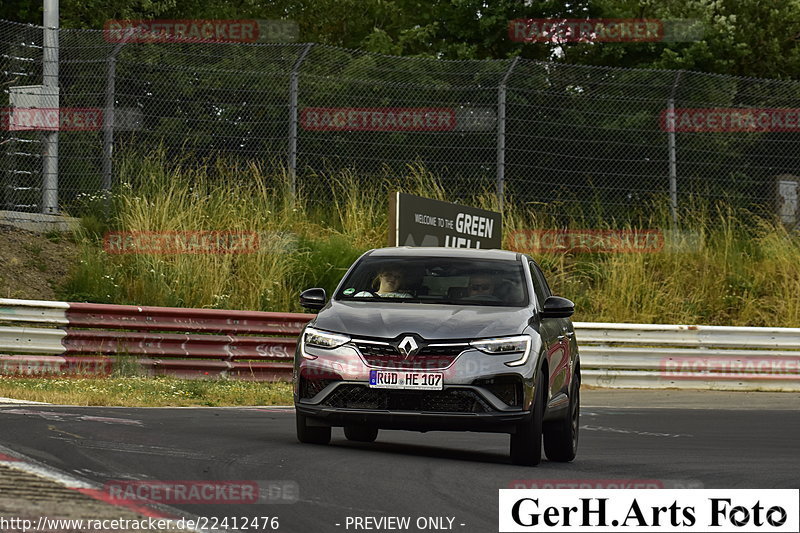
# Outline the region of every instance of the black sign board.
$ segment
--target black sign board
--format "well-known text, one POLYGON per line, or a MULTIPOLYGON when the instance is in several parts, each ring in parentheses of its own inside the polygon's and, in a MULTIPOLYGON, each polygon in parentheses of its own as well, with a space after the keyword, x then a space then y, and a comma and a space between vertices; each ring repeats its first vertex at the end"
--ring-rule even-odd
POLYGON ((395 192, 390 199, 389 226, 389 246, 420 246, 495 249, 502 248, 502 217, 499 213, 421 197, 399 192, 395 192))

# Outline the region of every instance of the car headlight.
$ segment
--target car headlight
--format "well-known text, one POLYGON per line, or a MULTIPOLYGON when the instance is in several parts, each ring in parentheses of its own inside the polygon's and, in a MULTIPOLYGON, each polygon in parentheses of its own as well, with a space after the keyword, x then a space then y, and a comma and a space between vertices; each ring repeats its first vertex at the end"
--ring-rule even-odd
POLYGON ((303 341, 304 345, 322 348, 330 349, 338 347, 350 341, 352 339, 345 335, 319 330, 311 327, 307 327, 303 334, 303 341))
POLYGON ((531 344, 531 337, 527 335, 519 335, 521 336, 494 338, 478 340, 470 342, 473 347, 485 353, 493 355, 521 354, 520 359, 505 363, 509 366, 519 366, 525 364, 528 358, 531 344))

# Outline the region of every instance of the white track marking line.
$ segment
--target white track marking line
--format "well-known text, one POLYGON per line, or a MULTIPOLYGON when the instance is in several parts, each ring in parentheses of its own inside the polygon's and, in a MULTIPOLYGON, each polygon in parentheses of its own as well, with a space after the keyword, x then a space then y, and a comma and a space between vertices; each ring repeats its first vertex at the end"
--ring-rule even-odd
POLYGON ((27 400, 22 400, 11 398, 0 397, 0 405, 5 404, 19 404, 42 405, 51 405, 50 403, 44 402, 31 401, 27 400))

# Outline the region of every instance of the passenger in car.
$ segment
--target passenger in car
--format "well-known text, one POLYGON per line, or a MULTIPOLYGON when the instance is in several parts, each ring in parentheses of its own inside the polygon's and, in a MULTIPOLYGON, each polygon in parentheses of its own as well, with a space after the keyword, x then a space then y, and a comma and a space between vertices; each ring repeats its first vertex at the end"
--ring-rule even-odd
POLYGON ((495 282, 492 276, 487 274, 475 274, 470 277, 468 286, 467 287, 467 297, 484 296, 494 296, 495 282))

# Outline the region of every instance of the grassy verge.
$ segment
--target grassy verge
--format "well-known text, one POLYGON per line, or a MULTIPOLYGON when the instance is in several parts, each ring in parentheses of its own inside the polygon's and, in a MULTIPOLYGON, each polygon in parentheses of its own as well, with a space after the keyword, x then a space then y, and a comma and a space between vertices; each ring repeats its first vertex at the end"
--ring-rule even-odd
POLYGON ((167 377, 61 378, 14 378, 0 377, 0 397, 5 397, 63 405, 148 407, 171 406, 242 406, 265 405, 292 405, 292 385, 285 382, 268 383, 231 380, 185 380, 167 377))
MULTIPOLYGON (((60 295, 66 300, 175 306, 280 311, 300 311, 296 295, 304 288, 319 286, 332 290, 348 266, 363 250, 386 245, 388 191, 396 189, 433 198, 448 199, 437 178, 414 166, 403 176, 387 176, 377 188, 373 177, 366 186, 354 173, 345 172, 309 181, 292 199, 285 174, 253 165, 243 168, 216 163, 212 166, 183 166, 181 162, 169 163, 159 153, 121 164, 122 185, 114 196, 110 219, 86 217, 80 236, 81 258, 60 295), (156 232, 209 230, 255 232, 265 237, 269 245, 253 254, 108 254, 101 246, 103 232, 108 230, 156 232)), ((576 254, 533 254, 544 268, 555 292, 577 302, 575 320, 592 321, 800 327, 800 239, 776 222, 698 200, 694 207, 683 208, 679 228, 673 228, 664 203, 653 201, 636 210, 636 227, 664 229, 668 245, 656 253, 576 254)), ((512 198, 503 215, 506 236, 515 230, 559 228, 590 229, 620 228, 619 222, 577 213, 547 218, 536 205, 515 204, 512 198)), ((492 190, 476 190, 473 197, 462 202, 485 208, 497 208, 492 190)))

